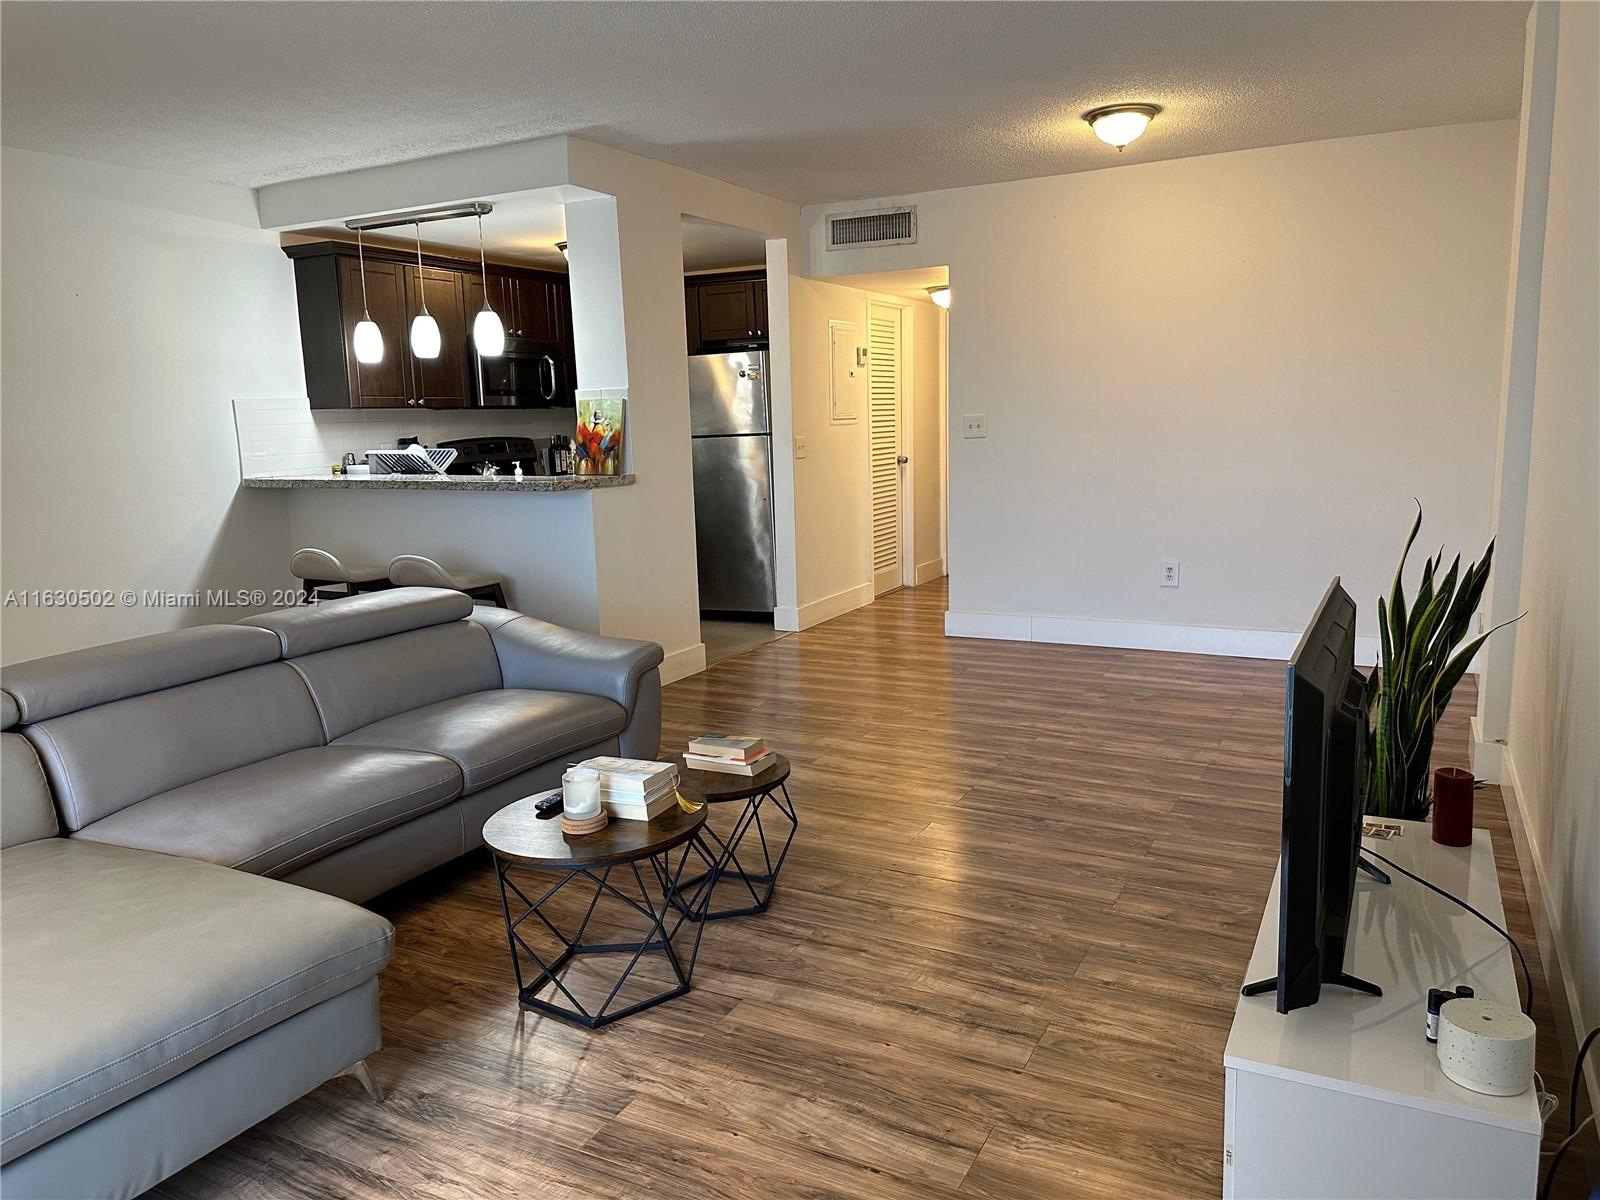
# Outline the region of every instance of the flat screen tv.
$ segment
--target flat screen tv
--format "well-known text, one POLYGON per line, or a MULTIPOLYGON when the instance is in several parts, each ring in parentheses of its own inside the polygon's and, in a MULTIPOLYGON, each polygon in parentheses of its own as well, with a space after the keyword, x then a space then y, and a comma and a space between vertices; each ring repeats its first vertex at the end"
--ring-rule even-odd
POLYGON ((1367 730, 1368 680, 1355 669, 1356 605, 1336 577, 1331 583, 1289 661, 1286 676, 1278 972, 1274 978, 1246 985, 1244 995, 1276 991, 1278 1011, 1284 1013, 1317 1003, 1323 983, 1331 983, 1377 995, 1380 990, 1344 971, 1357 868, 1360 861, 1361 791, 1367 730))

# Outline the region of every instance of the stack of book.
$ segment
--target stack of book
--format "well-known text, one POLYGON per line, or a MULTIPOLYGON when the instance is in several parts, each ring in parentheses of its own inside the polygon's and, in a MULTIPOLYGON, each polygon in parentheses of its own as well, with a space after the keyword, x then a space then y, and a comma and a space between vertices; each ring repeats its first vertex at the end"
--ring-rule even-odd
POLYGON ((582 765, 595 769, 600 775, 602 804, 613 819, 630 820, 651 820, 676 804, 678 772, 674 763, 607 757, 598 757, 585 761, 582 765))
POLYGON ((699 735, 690 741, 683 759, 687 768, 748 776, 757 775, 771 765, 777 755, 766 748, 761 738, 717 733, 699 735))

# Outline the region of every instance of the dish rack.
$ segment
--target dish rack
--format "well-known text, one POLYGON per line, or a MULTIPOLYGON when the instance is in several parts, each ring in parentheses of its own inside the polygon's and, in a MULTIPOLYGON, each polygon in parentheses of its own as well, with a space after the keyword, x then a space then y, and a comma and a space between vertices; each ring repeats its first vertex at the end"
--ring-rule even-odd
POLYGON ((443 474, 457 456, 457 450, 453 448, 430 448, 425 451, 426 458, 409 450, 368 450, 365 454, 366 461, 373 473, 386 474, 443 474))

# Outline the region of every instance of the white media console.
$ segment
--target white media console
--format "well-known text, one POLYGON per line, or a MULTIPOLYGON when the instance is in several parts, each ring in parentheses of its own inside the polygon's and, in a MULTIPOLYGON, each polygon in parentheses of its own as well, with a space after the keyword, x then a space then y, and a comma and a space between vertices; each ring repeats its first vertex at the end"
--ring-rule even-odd
MULTIPOLYGON (((1510 947, 1500 935, 1451 902, 1392 870, 1393 883, 1386 886, 1358 873, 1346 970, 1383 988, 1380 999, 1325 985, 1318 1004, 1280 1016, 1273 994, 1239 999, 1225 1054, 1224 1196, 1266 1200, 1429 1197, 1450 1200, 1533 1197, 1536 1187, 1541 1126, 1535 1090, 1504 1099, 1465 1090, 1445 1077, 1423 1032, 1428 989, 1468 984, 1482 997, 1516 1004, 1519 978, 1510 947)), ((1455 849, 1435 844, 1426 823, 1397 822, 1405 832, 1390 840, 1362 842, 1376 850, 1505 924, 1489 833, 1475 829, 1472 846, 1455 849)), ((1275 876, 1245 981, 1276 975, 1280 877, 1275 876)))

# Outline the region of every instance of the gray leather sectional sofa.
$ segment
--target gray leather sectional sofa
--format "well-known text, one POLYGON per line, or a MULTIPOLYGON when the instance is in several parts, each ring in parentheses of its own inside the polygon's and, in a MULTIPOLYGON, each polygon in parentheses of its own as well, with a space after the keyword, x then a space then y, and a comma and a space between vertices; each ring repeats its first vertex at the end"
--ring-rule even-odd
POLYGON ((454 591, 405 587, 21 663, 0 673, 0 848, 0 1190, 6 1197, 134 1196, 378 1048, 377 976, 391 956, 393 929, 356 904, 480 845, 483 820, 510 801, 556 783, 566 761, 603 753, 654 757, 660 737, 659 646, 568 631, 508 610, 478 608, 454 591))

